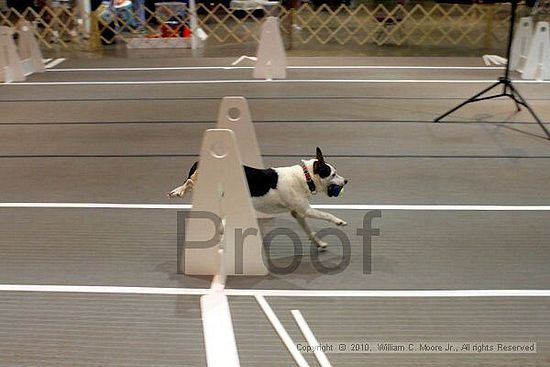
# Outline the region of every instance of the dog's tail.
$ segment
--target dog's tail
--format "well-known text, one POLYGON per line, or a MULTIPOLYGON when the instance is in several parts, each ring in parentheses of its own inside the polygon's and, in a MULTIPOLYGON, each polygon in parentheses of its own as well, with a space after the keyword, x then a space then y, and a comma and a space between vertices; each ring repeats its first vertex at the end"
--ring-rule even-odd
POLYGON ((192 191, 195 183, 198 177, 198 162, 195 162, 191 168, 189 172, 188 177, 182 185, 177 187, 170 192, 168 196, 172 198, 179 197, 184 197, 188 193, 192 191))

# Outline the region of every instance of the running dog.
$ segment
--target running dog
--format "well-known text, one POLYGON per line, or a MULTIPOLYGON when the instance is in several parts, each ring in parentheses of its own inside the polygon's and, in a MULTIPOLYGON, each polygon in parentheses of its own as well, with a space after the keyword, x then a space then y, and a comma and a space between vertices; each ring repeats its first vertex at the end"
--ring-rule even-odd
MULTIPOLYGON (((325 162, 321 149, 316 148, 316 159, 302 160, 300 164, 292 166, 261 169, 244 166, 244 170, 255 209, 261 212, 277 214, 289 211, 306 233, 312 242, 321 250, 326 249, 327 243, 318 239, 307 223, 306 218, 322 219, 340 226, 347 226, 345 221, 331 214, 312 208, 310 204, 309 199, 318 192, 324 192, 330 197, 335 197, 339 195, 348 180, 338 174, 333 166, 325 162)), ((167 196, 171 197, 182 197, 192 191, 198 176, 198 161, 191 167, 188 177, 184 183, 171 191, 167 196)))

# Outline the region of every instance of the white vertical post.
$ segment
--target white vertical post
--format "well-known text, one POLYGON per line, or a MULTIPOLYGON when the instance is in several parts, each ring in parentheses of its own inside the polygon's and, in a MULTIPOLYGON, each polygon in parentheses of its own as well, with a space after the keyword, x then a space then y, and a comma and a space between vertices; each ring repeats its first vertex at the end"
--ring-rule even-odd
POLYGON ((522 75, 522 79, 527 79, 550 80, 550 24, 547 22, 538 22, 536 28, 536 29, 522 75))
POLYGON ((191 48, 194 50, 198 48, 198 46, 199 40, 197 36, 198 28, 197 14, 196 7, 196 1, 194 0, 189 0, 189 11, 190 15, 191 39, 191 48))
POLYGON ((91 0, 78 0, 79 8, 80 6, 81 16, 82 17, 84 24, 84 35, 89 36, 91 28, 90 17, 91 19, 91 0))

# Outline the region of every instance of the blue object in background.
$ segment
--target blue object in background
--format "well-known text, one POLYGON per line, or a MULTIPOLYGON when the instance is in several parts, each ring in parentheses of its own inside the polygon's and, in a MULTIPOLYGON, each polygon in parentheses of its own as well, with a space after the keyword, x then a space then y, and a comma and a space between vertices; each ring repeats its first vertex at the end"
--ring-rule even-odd
POLYGON ((137 28, 139 23, 134 15, 134 7, 132 1, 128 0, 120 5, 114 5, 114 1, 103 1, 102 6, 103 4, 104 9, 99 16, 107 23, 115 23, 117 30, 121 30, 125 28, 128 27, 133 28, 137 28), (121 21, 126 27, 122 27, 122 29, 119 26, 118 21, 121 21))

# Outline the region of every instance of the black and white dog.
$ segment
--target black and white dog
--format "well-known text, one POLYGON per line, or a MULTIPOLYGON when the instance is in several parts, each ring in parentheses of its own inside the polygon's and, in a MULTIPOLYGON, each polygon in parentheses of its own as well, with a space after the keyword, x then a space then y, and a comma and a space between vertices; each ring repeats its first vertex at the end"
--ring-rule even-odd
MULTIPOLYGON (((310 197, 318 192, 324 192, 330 197, 338 196, 348 181, 338 174, 333 166, 325 162, 322 152, 318 147, 316 153, 316 159, 302 160, 301 164, 292 166, 261 169, 244 166, 244 169, 253 203, 256 210, 266 213, 281 213, 289 211, 298 222, 307 234, 312 242, 322 250, 327 246, 326 242, 319 240, 306 222, 306 218, 313 218, 325 220, 340 226, 348 225, 345 221, 331 214, 312 208, 309 201, 310 197)), ((198 161, 191 168, 187 179, 182 185, 172 190, 167 196, 171 197, 182 197, 192 190, 198 176, 198 161)))

